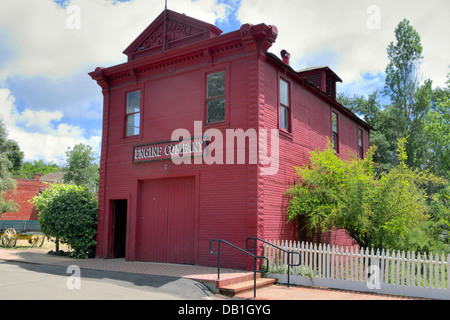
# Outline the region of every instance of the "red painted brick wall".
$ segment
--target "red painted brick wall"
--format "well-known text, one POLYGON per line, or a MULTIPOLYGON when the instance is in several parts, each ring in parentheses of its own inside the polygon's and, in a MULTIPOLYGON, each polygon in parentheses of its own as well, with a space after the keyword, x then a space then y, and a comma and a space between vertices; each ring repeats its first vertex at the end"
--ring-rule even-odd
POLYGON ((331 246, 336 245, 334 246, 351 247, 359 247, 358 243, 349 236, 344 229, 338 229, 334 228, 333 230, 328 232, 322 233, 316 232, 312 232, 312 236, 306 237, 305 241, 308 242, 327 244, 331 246))
MULTIPOLYGON (((226 128, 236 129, 240 128, 247 129, 247 109, 248 89, 246 83, 248 66, 245 60, 233 60, 200 69, 176 73, 169 77, 156 76, 140 85, 144 97, 143 126, 143 137, 136 139, 123 139, 123 111, 126 91, 131 89, 127 87, 111 90, 109 98, 110 103, 104 132, 108 132, 107 145, 102 156, 101 178, 105 184, 100 210, 98 245, 97 255, 101 257, 109 256, 109 234, 103 230, 110 230, 110 199, 130 199, 129 240, 127 254, 127 258, 133 260, 139 245, 136 241, 136 229, 139 222, 139 209, 136 202, 139 196, 138 182, 142 180, 174 177, 184 175, 195 175, 198 182, 198 210, 197 214, 198 226, 198 262, 203 265, 215 265, 217 257, 209 254, 209 240, 214 239, 223 239, 244 248, 246 237, 256 236, 256 220, 254 200, 257 195, 255 190, 256 178, 256 165, 206 165, 176 165, 170 161, 133 164, 131 160, 133 146, 169 140, 174 129, 185 128, 193 133, 194 121, 202 120, 204 109, 203 89, 205 78, 208 72, 226 69, 230 94, 227 98, 229 111, 229 124, 226 128), (172 88, 177 88, 175 96, 172 88)), ((242 256, 237 263, 236 256, 229 254, 230 248, 224 248, 223 265, 234 266, 241 266, 242 256)))
POLYGON ((15 213, 14 212, 6 213, 0 216, 0 220, 38 220, 38 212, 34 206, 30 201, 39 194, 39 190, 47 189, 50 186, 47 184, 39 181, 33 180, 29 180, 17 179, 17 185, 15 190, 8 191, 5 196, 5 200, 12 200, 21 206, 20 207, 19 211, 15 213))
MULTIPOLYGON (((297 240, 298 232, 296 222, 287 223, 286 209, 289 201, 283 194, 293 182, 297 178, 294 167, 300 167, 308 164, 310 152, 317 149, 324 149, 327 144, 327 137, 332 137, 331 126, 331 111, 336 112, 339 116, 339 141, 340 147, 339 154, 344 159, 348 159, 348 151, 357 155, 357 141, 358 129, 363 129, 364 141, 363 145, 365 153, 369 145, 369 131, 357 123, 341 110, 319 98, 317 94, 312 93, 306 86, 299 83, 296 77, 286 76, 284 72, 269 64, 265 64, 265 125, 269 128, 277 127, 278 121, 278 105, 279 101, 277 88, 280 77, 290 82, 291 108, 291 121, 292 125, 291 134, 281 135, 280 148, 280 169, 277 175, 264 177, 264 229, 262 238, 272 240, 278 239, 289 240, 297 240)), ((312 237, 307 240, 338 245, 354 245, 354 241, 342 230, 335 230, 325 235, 312 237)))
MULTIPOLYGON (((195 176, 196 194, 196 244, 198 248, 198 264, 216 266, 218 257, 209 253, 210 239, 223 239, 245 249, 246 238, 257 236, 264 239, 297 240, 297 227, 295 223, 287 223, 286 209, 287 201, 283 194, 295 177, 294 167, 308 163, 309 151, 326 146, 326 137, 331 135, 331 104, 320 94, 316 94, 288 75, 292 88, 292 135, 281 136, 279 172, 274 176, 261 176, 259 165, 253 164, 186 164, 176 165, 169 160, 136 164, 132 163, 133 146, 160 142, 170 140, 173 130, 180 128, 188 129, 193 137, 194 121, 203 121, 204 129, 215 128, 225 133, 224 129, 278 129, 278 78, 285 73, 285 67, 276 66, 268 61, 262 48, 270 32, 248 37, 247 30, 239 31, 168 52, 164 55, 158 55, 96 72, 90 74, 102 86, 104 97, 103 134, 100 179, 97 257, 106 258, 111 256, 112 200, 128 199, 128 214, 126 260, 134 260, 140 247, 137 232, 141 218, 140 197, 146 196, 140 193, 140 181, 185 176, 195 176), (226 72, 226 123, 214 126, 204 126, 206 74, 223 70, 226 72), (124 121, 126 93, 134 90, 141 90, 142 103, 142 135, 132 138, 124 138, 124 121), (133 67, 135 76, 131 77, 133 67)), ((357 124, 343 115, 340 124, 342 155, 346 148, 357 151, 357 124)), ((240 268, 249 266, 249 260, 234 249, 223 247, 222 266, 240 268)))

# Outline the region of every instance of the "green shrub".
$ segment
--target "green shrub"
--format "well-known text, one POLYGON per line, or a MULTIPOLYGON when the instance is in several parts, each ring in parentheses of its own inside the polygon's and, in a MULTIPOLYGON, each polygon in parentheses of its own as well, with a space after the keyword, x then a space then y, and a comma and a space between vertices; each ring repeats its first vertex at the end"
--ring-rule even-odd
MULTIPOLYGON (((347 161, 342 160, 340 156, 335 153, 330 142, 325 150, 311 152, 311 164, 296 168, 299 179, 298 183, 288 189, 286 193, 290 198, 287 212, 290 221, 296 220, 298 216, 302 216, 308 228, 329 231, 334 227, 345 230, 362 247, 367 247, 391 249, 403 249, 402 245, 412 242, 416 248, 419 238, 412 239, 411 231, 419 232, 417 228, 421 223, 430 220, 430 208, 428 204, 429 199, 423 187, 429 185, 444 186, 447 181, 426 171, 413 170, 406 165, 406 138, 398 139, 398 151, 399 165, 379 177, 375 174, 373 158, 376 148, 371 146, 364 159, 359 159, 354 156, 347 161)), ((442 205, 440 211, 443 217, 446 206, 442 205)), ((422 231, 425 231, 426 225, 422 225, 422 231)))
POLYGON ((56 238, 63 243, 67 243, 74 251, 72 255, 78 258, 86 258, 95 256, 96 236, 98 208, 98 202, 84 186, 69 185, 65 184, 59 185, 54 184, 38 196, 34 198, 34 203, 39 212, 38 220, 40 224, 41 230, 46 236, 56 238))

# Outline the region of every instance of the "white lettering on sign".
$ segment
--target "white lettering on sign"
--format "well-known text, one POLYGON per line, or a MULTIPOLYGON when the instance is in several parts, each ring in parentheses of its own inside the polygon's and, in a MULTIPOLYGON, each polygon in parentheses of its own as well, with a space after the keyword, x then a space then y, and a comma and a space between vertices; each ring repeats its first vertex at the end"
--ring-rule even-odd
POLYGON ((206 141, 200 140, 202 139, 196 140, 195 139, 188 142, 184 141, 178 141, 164 142, 151 145, 138 146, 134 147, 133 158, 134 163, 140 162, 162 160, 166 160, 170 159, 175 156, 180 158, 194 156, 202 156, 206 146, 206 141))
POLYGON ((279 146, 279 129, 261 129, 257 130, 250 128, 245 131, 242 129, 225 129, 225 138, 223 131, 216 128, 211 128, 204 131, 201 121, 194 121, 194 137, 193 139, 189 130, 182 128, 177 129, 172 132, 171 141, 138 146, 133 147, 133 163, 166 160, 171 160, 173 164, 177 165, 186 164, 224 164, 224 155, 226 159, 226 164, 258 164, 259 166, 261 175, 274 175, 278 173, 280 161, 279 146))
POLYGON ((135 152, 135 160, 151 158, 159 157, 161 156, 162 148, 161 146, 156 146, 158 147, 150 147, 142 149, 136 149, 135 152))
MULTIPOLYGON (((168 22, 166 27, 165 38, 165 43, 179 38, 191 36, 192 30, 190 26, 181 23, 175 22, 168 22)), ((150 47, 154 45, 159 45, 163 44, 164 36, 164 27, 160 26, 145 40, 141 46, 146 47, 144 48, 150 47)))

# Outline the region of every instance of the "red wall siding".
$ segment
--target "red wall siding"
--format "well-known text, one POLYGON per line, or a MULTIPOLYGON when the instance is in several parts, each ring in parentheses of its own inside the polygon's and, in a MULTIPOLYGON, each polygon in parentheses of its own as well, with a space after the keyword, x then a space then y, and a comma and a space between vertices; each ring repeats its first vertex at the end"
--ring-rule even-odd
POLYGON ((166 262, 173 263, 196 264, 198 255, 197 250, 196 232, 197 218, 195 208, 195 177, 188 177, 146 180, 140 183, 139 193, 139 228, 137 231, 137 259, 141 261, 166 262))
MULTIPOLYGON (((291 83, 292 135, 280 135, 278 173, 265 176, 261 174, 261 164, 187 164, 175 165, 171 160, 133 164, 132 159, 133 146, 171 140, 172 131, 179 128, 187 129, 194 137, 194 121, 205 122, 206 73, 226 70, 226 123, 214 128, 221 129, 225 138, 225 129, 278 129, 278 80, 286 72, 263 58, 257 50, 263 41, 259 37, 256 45, 249 43, 248 36, 245 45, 222 44, 226 50, 217 50, 212 60, 201 58, 202 54, 196 54, 195 58, 178 60, 177 64, 165 63, 158 56, 160 67, 148 67, 133 81, 125 76, 111 77, 108 89, 102 81, 104 97, 104 119, 100 182, 99 218, 97 256, 104 258, 111 255, 111 200, 128 199, 127 243, 126 258, 130 260, 141 259, 143 244, 140 240, 142 205, 146 200, 140 191, 145 180, 170 178, 195 177, 195 213, 196 225, 194 234, 199 265, 216 266, 217 256, 209 254, 209 244, 211 239, 224 239, 244 249, 247 237, 290 240, 297 239, 297 223, 287 223, 286 207, 288 203, 284 193, 295 178, 294 167, 309 163, 309 151, 326 147, 327 137, 331 135, 331 106, 318 93, 313 93, 288 75, 287 80, 291 83), (142 117, 141 136, 124 139, 126 92, 141 89, 142 107, 142 117)), ((345 157, 345 149, 357 151, 357 124, 343 113, 340 117, 341 154, 345 157)), ((249 266, 249 261, 234 249, 223 247, 222 266, 241 268, 249 266)), ((205 52, 205 48, 197 47, 198 52, 205 52)), ((215 126, 203 126, 204 131, 215 126)), ((238 33, 230 36, 244 37, 238 33)), ((215 52, 209 46, 207 52, 215 52)))
MULTIPOLYGON (((209 240, 214 239, 223 239, 245 248, 248 225, 257 225, 248 219, 249 189, 248 185, 249 165, 205 165, 176 165, 170 161, 133 164, 131 160, 133 146, 137 145, 170 140, 173 129, 184 128, 190 131, 193 137, 194 121, 203 121, 205 80, 207 72, 223 70, 227 71, 227 83, 230 93, 227 97, 227 107, 229 111, 229 124, 226 128, 247 130, 248 126, 247 118, 248 112, 247 64, 245 60, 233 60, 222 64, 218 63, 212 67, 173 74, 169 77, 159 77, 151 78, 136 87, 125 87, 111 90, 108 122, 104 129, 108 131, 108 149, 103 157, 107 159, 103 174, 106 178, 104 216, 100 221, 97 255, 106 258, 109 254, 108 242, 110 235, 100 230, 109 230, 109 199, 131 199, 127 251, 127 259, 136 259, 137 239, 136 235, 139 222, 135 222, 139 210, 135 203, 138 196, 138 182, 142 180, 189 175, 197 175, 199 184, 198 195, 198 262, 203 265, 215 265, 217 257, 209 254, 209 240), (127 91, 141 88, 143 95, 143 138, 124 139, 123 135, 125 95, 127 91)), ((227 248, 224 252, 223 263, 230 266, 242 266, 241 260, 236 262, 235 257, 227 255, 227 248)))
POLYGON ((5 196, 5 200, 7 201, 12 199, 15 202, 20 205, 19 211, 15 213, 14 212, 6 213, 0 216, 0 220, 38 220, 38 212, 34 206, 30 201, 39 194, 39 190, 46 189, 50 186, 49 185, 39 181, 33 180, 27 180, 17 179, 17 185, 15 190, 8 191, 5 196))
MULTIPOLYGON (((287 223, 286 209, 288 204, 288 199, 283 195, 296 178, 294 166, 300 167, 309 163, 310 152, 317 149, 325 149, 327 142, 327 137, 331 137, 331 111, 337 112, 339 116, 339 128, 340 154, 343 159, 349 159, 347 150, 357 155, 357 134, 359 126, 355 122, 343 113, 338 111, 299 84, 291 77, 285 78, 283 73, 278 72, 274 67, 266 64, 265 85, 266 116, 265 121, 267 128, 275 128, 278 124, 278 92, 276 84, 281 76, 290 82, 292 135, 281 135, 280 144, 280 167, 277 175, 264 177, 264 239, 297 240, 297 226, 295 222, 287 223)), ((341 245, 350 245, 354 242, 342 230, 323 235, 321 240, 317 237, 309 239, 327 243, 341 245)), ((368 138, 370 133, 364 129, 364 150, 366 151, 369 144, 368 138)))

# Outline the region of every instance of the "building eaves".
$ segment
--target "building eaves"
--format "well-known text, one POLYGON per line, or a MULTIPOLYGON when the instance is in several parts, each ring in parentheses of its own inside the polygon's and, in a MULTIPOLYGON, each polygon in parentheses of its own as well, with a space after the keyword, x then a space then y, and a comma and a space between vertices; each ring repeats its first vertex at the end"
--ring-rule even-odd
POLYGON ((370 130, 375 131, 375 129, 366 122, 360 118, 354 113, 349 109, 341 104, 326 93, 321 90, 308 80, 306 78, 302 77, 300 73, 296 71, 290 66, 286 64, 274 54, 268 52, 266 55, 267 57, 281 67, 286 69, 292 76, 300 82, 306 84, 305 88, 307 88, 322 99, 326 101, 331 104, 339 110, 343 112, 356 121, 356 122, 370 130))

